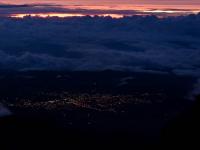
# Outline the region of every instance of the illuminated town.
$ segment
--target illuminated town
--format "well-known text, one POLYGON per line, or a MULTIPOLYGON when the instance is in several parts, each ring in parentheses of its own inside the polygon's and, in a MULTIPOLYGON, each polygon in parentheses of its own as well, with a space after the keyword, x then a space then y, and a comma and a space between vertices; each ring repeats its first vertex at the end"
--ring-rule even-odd
POLYGON ((132 95, 122 95, 102 94, 93 94, 85 93, 75 94, 71 94, 67 92, 64 92, 59 94, 57 93, 42 93, 40 94, 46 94, 41 97, 46 97, 47 99, 45 100, 37 101, 30 98, 26 98, 18 100, 14 103, 7 104, 8 106, 13 107, 22 108, 43 109, 50 110, 68 108, 72 107, 73 108, 84 108, 92 110, 100 111, 117 112, 118 109, 122 111, 123 111, 123 107, 129 104, 147 104, 145 105, 156 103, 162 103, 164 99, 164 97, 162 93, 151 94, 147 93, 142 94, 136 93, 132 95), (52 97, 57 97, 53 100, 52 97), (150 98, 153 97, 154 99, 150 98))

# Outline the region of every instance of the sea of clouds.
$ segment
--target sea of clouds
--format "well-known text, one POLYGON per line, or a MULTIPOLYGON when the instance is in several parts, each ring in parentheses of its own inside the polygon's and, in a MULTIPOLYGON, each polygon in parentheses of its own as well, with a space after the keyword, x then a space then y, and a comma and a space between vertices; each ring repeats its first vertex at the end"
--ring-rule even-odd
POLYGON ((11 115, 11 114, 10 110, 9 110, 1 104, 0 105, 0 118, 3 117, 11 115))
POLYGON ((17 70, 103 70, 107 69, 118 70, 123 70, 143 72, 164 73, 174 73, 180 75, 185 75, 200 76, 200 14, 194 15, 174 17, 169 17, 160 19, 154 16, 140 16, 126 17, 119 19, 114 19, 110 17, 82 17, 60 18, 55 17, 51 18, 27 17, 20 19, 5 17, 0 17, 0 69, 17 70))

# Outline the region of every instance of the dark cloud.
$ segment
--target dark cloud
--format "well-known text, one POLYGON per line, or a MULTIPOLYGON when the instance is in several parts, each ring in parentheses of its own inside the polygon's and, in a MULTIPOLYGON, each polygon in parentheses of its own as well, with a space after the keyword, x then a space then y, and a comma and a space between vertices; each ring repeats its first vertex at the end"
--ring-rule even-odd
POLYGON ((51 18, 25 17, 24 19, 4 18, 0 18, 0 69, 12 69, 21 70, 42 69, 88 70, 102 70, 106 69, 140 71, 138 72, 165 73, 172 72, 181 75, 187 75, 200 76, 200 15, 191 15, 189 16, 171 17, 160 19, 154 16, 142 17, 138 16, 126 17, 119 19, 114 19, 110 17, 88 17, 57 18, 55 17, 51 18))
POLYGON ((23 4, 19 5, 13 4, 1 4, 0 2, 0 8, 22 8, 26 7, 24 8, 38 7, 55 7, 56 6, 61 7, 61 5, 53 4, 41 4, 43 3, 39 4, 41 3, 35 4, 37 3, 33 4, 23 4))
POLYGON ((33 14, 46 13, 63 13, 68 12, 67 9, 63 8, 59 5, 45 4, 32 4, 16 5, 15 5, 4 4, 0 5, 0 15, 3 16, 10 16, 14 14, 30 14, 35 13, 33 14))
POLYGON ((2 4, 1 3, 0 8, 20 8, 27 7, 31 7, 33 6, 27 5, 12 5, 6 4, 2 4))

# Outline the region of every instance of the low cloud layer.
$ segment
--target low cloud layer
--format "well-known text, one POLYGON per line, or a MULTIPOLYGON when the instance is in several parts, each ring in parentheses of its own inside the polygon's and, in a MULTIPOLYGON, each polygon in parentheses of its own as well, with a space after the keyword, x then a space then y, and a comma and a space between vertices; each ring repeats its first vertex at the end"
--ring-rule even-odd
POLYGON ((200 76, 200 15, 191 15, 183 17, 172 17, 161 19, 153 16, 145 17, 136 16, 132 17, 127 17, 119 19, 113 19, 109 17, 95 17, 57 18, 36 18, 27 17, 23 19, 6 18, 4 17, 0 18, 0 69, 29 70, 37 69, 42 70, 102 70, 108 69, 119 70, 127 70, 143 72, 164 73, 172 72, 179 75, 185 75, 200 76))
POLYGON ((0 118, 3 117, 11 115, 11 112, 1 104, 0 105, 0 118))

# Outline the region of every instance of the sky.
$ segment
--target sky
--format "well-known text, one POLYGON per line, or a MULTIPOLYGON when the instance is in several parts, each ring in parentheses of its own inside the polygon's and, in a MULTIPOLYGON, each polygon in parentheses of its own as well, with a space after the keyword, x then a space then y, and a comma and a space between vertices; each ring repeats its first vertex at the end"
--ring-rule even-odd
POLYGON ((198 4, 200 3, 199 0, 189 0, 191 1, 185 0, 100 0, 102 1, 96 0, 30 0, 27 2, 27 0, 3 0, 3 2, 7 3, 36 3, 40 2, 45 3, 52 3, 69 4, 78 4, 82 5, 93 4, 101 4, 99 5, 106 4, 139 4, 164 4, 168 5, 175 4, 182 4, 186 5, 191 4, 198 4))
POLYGON ((28 0, 30 1, 24 0, 2 0, 0 4, 0 15, 5 14, 12 16, 21 17, 28 14, 44 16, 50 15, 51 16, 55 16, 64 17, 71 16, 94 15, 105 15, 103 16, 109 15, 113 17, 121 17, 125 15, 138 15, 155 14, 161 16, 178 15, 182 15, 200 12, 200 1, 198 0, 140 0, 28 0), (31 5, 25 8, 21 7, 14 8, 13 5, 24 5, 22 4, 31 5), (6 7, 1 6, 4 5, 12 5, 12 8, 6 7), (33 6, 33 4, 37 4, 37 6, 33 6))

